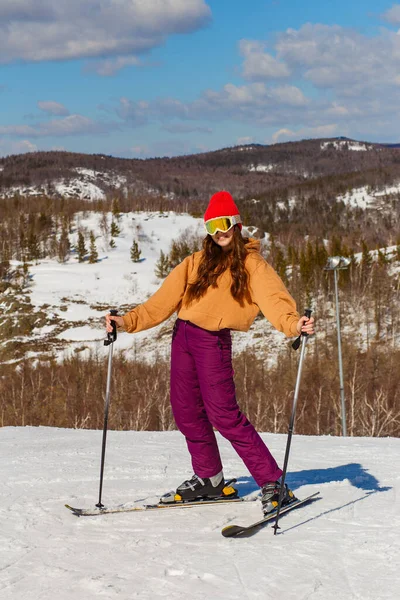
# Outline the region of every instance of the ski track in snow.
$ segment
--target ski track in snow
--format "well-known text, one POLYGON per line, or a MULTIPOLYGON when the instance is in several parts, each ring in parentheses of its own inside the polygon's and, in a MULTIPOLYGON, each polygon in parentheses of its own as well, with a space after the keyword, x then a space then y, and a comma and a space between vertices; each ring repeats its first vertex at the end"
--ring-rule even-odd
MULTIPOLYGON (((62 600, 102 598, 124 600, 141 600, 191 598, 286 600, 380 600, 397 599, 400 587, 399 562, 399 502, 395 494, 399 484, 399 439, 349 438, 293 436, 288 482, 300 498, 320 490, 321 499, 281 518, 281 535, 274 536, 270 525, 247 539, 226 539, 221 536, 220 529, 230 523, 245 524, 261 518, 259 502, 146 513, 133 513, 77 518, 64 507, 65 502, 81 507, 90 507, 97 503, 102 431, 4 427, 0 432, 2 490, 0 497, 0 596, 2 600, 62 600)), ((141 503, 156 501, 161 493, 173 488, 192 472, 184 438, 177 432, 110 432, 108 436, 102 501, 111 505, 137 500, 141 503)), ((243 494, 256 490, 255 484, 227 441, 218 436, 227 477, 235 476, 243 494)), ((287 439, 285 435, 262 434, 278 461, 282 462, 287 439)))

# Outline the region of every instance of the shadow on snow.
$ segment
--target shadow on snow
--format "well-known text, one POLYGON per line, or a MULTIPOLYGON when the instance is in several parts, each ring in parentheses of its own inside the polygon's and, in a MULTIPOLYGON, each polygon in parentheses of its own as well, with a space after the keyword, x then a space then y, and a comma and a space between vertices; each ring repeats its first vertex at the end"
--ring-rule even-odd
MULTIPOLYGON (((390 487, 381 487, 375 476, 370 473, 360 463, 349 463, 349 464, 323 469, 313 469, 287 473, 285 481, 293 491, 304 485, 314 485, 347 480, 356 488, 366 491, 382 492, 390 490, 390 487)), ((247 495, 259 489, 257 485, 251 477, 239 477, 237 481, 236 485, 241 495, 247 495)))

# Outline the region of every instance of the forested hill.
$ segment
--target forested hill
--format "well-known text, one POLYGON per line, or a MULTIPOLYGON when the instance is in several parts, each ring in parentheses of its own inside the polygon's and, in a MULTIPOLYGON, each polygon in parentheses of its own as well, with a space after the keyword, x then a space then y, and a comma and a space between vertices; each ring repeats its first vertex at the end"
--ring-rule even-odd
POLYGON ((238 202, 245 223, 275 236, 283 242, 303 243, 304 235, 321 238, 340 237, 345 244, 357 251, 362 250, 362 239, 372 248, 399 244, 398 224, 400 216, 400 148, 339 138, 309 140, 265 146, 253 144, 222 149, 218 151, 172 158, 126 159, 103 155, 89 155, 57 151, 29 153, 0 159, 0 195, 5 201, 0 203, 2 219, 19 212, 74 214, 78 210, 109 210, 113 201, 118 200, 118 208, 124 212, 135 210, 169 210, 185 212, 198 216, 203 213, 210 195, 219 189, 228 189, 238 202))
POLYGON ((216 189, 227 188, 238 198, 256 197, 272 191, 282 193, 289 188, 303 186, 308 189, 313 182, 325 182, 336 194, 356 186, 387 184, 400 177, 400 148, 354 141, 344 138, 297 141, 266 146, 256 144, 232 147, 206 153, 169 158, 139 159, 126 159, 103 155, 91 155, 58 151, 29 153, 0 159, 0 197, 10 196, 17 192, 31 194, 45 193, 51 196, 63 196, 92 199, 115 193, 116 188, 124 195, 139 196, 150 194, 175 199, 195 200, 206 197, 216 189), (84 189, 78 182, 90 184, 84 189))

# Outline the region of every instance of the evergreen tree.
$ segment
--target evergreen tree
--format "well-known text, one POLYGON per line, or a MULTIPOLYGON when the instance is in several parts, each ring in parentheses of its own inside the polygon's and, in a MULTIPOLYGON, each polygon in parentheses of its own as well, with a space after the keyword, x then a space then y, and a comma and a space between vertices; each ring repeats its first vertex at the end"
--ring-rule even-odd
POLYGON ((362 254, 360 266, 361 268, 362 279, 365 280, 371 268, 373 260, 365 240, 362 240, 361 244, 362 250, 362 254))
POLYGON ((91 231, 90 234, 90 250, 88 262, 92 264, 96 263, 98 260, 98 254, 95 241, 95 237, 93 231, 91 231))
POLYGON ((57 251, 59 261, 63 263, 66 262, 70 252, 70 245, 68 233, 68 229, 66 224, 64 221, 60 237, 58 244, 57 251))
POLYGON ((26 249, 27 245, 26 233, 26 229, 25 218, 23 214, 20 214, 19 225, 19 257, 23 258, 22 257, 26 249))
POLYGON ((113 238, 111 238, 109 244, 110 248, 112 248, 112 249, 116 247, 116 244, 113 238))
POLYGON ((28 236, 27 243, 27 257, 29 261, 37 261, 40 257, 40 247, 38 237, 35 232, 33 228, 31 228, 28 236))
POLYGON ((23 258, 22 271, 22 277, 23 281, 22 285, 24 288, 27 284, 29 280, 29 267, 25 254, 23 258))
POLYGON ((171 269, 170 261, 169 260, 168 256, 163 253, 163 251, 160 251, 160 256, 158 261, 156 264, 155 273, 158 278, 165 278, 169 273, 171 269))
POLYGON ((7 280, 9 275, 10 263, 9 259, 10 255, 8 247, 4 244, 2 250, 0 254, 0 280, 7 280))
POLYGON ((172 242, 171 249, 169 254, 169 258, 170 266, 173 268, 179 264, 188 256, 192 253, 192 252, 186 240, 182 240, 178 241, 174 240, 172 242))
POLYGON ((115 222, 116 221, 112 220, 111 227, 111 237, 118 237, 121 232, 120 228, 118 226, 115 222))
POLYGON ((82 232, 80 231, 78 234, 78 242, 77 247, 78 259, 79 263, 84 262, 85 258, 87 252, 85 244, 85 240, 82 232))
POLYGON ((120 203, 118 198, 114 198, 112 202, 112 213, 114 218, 119 219, 120 217, 120 203))
POLYGON ((339 256, 343 255, 341 241, 338 237, 334 236, 332 236, 330 243, 330 256, 339 256))
POLYGON ((297 264, 298 260, 298 253, 295 247, 290 244, 287 249, 288 259, 289 264, 293 266, 295 266, 297 264))
POLYGON ((279 248, 276 249, 275 258, 275 269, 278 274, 284 283, 287 284, 287 273, 286 275, 287 262, 284 255, 283 251, 279 248))
POLYGON ((382 249, 378 249, 378 265, 381 267, 385 267, 388 263, 389 262, 387 256, 386 257, 386 252, 381 250, 382 249))
POLYGON ((141 254, 141 250, 139 250, 139 248, 138 243, 134 240, 130 251, 130 255, 132 262, 136 263, 139 262, 141 254))

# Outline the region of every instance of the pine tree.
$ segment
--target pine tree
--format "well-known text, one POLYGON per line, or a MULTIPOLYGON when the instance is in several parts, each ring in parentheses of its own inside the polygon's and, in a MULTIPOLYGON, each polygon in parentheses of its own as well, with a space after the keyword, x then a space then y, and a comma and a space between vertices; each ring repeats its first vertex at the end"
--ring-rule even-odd
POLYGON ((91 264, 95 264, 98 260, 98 254, 95 242, 95 237, 93 231, 91 231, 90 234, 90 250, 88 262, 91 264))
POLYGON ((141 251, 139 248, 138 243, 134 240, 130 251, 130 255, 132 262, 136 263, 140 261, 141 251))
POLYGON ((112 249, 116 247, 116 244, 113 238, 111 238, 109 244, 110 248, 112 248, 112 249))
POLYGON ((0 280, 7 280, 9 275, 10 265, 10 255, 8 247, 4 244, 2 250, 0 254, 0 280))
POLYGON ((29 280, 29 268, 28 263, 26 259, 26 256, 24 256, 23 259, 22 270, 23 282, 23 286, 24 288, 27 284, 29 280))
POLYGON ((26 230, 25 218, 23 214, 21 214, 19 220, 19 258, 23 259, 22 258, 22 257, 26 250, 27 245, 26 230))
POLYGON ((114 198, 112 202, 112 213, 115 218, 118 219, 120 218, 120 205, 119 200, 118 198, 114 198))
POLYGON ((287 264, 283 251, 279 248, 276 249, 275 258, 275 269, 278 274, 284 283, 287 284, 287 273, 286 275, 287 264))
POLYGON ((118 226, 115 222, 114 219, 111 224, 111 237, 118 237, 121 232, 120 228, 118 226))
POLYGON ((157 263, 156 264, 155 273, 158 278, 165 278, 169 273, 171 269, 171 267, 168 256, 167 256, 162 252, 164 251, 160 251, 160 257, 157 263))
POLYGON ((382 249, 378 249, 378 265, 381 267, 385 267, 389 262, 388 258, 387 257, 386 252, 381 250, 382 249))
POLYGON ((27 243, 27 257, 29 261, 37 261, 40 257, 40 247, 38 238, 33 228, 31 228, 28 236, 27 243))
POLYGON ((68 229, 66 223, 64 222, 61 233, 57 248, 57 252, 59 261, 63 263, 66 262, 70 252, 70 245, 68 233, 68 229))
POLYGON ((80 231, 78 234, 78 242, 77 247, 78 259, 79 263, 84 262, 85 258, 87 252, 85 244, 85 240, 82 232, 80 231))

